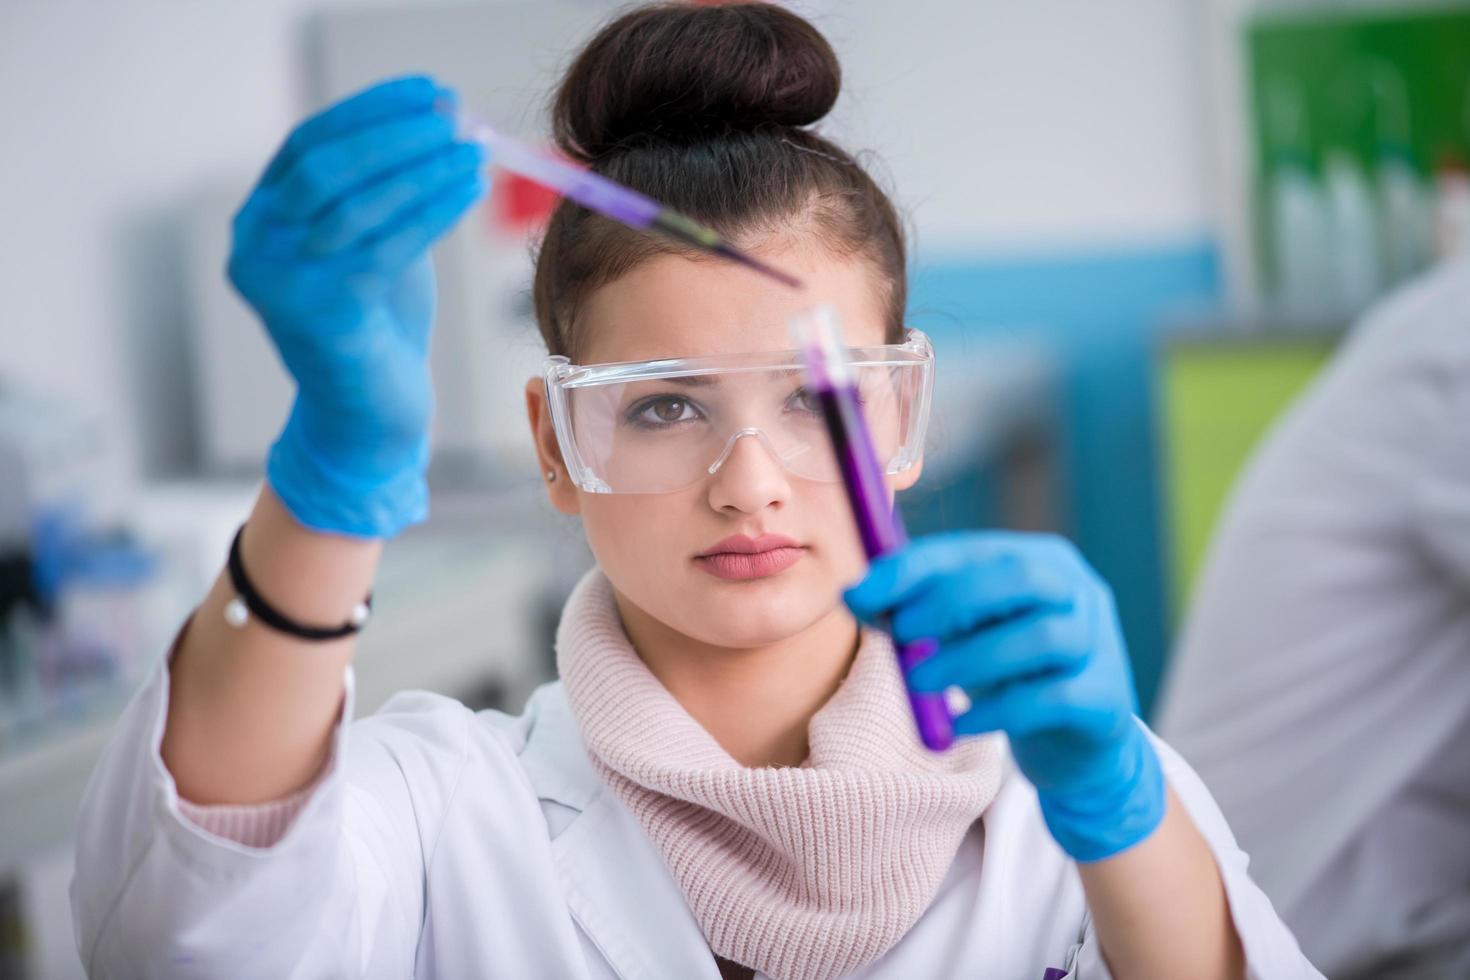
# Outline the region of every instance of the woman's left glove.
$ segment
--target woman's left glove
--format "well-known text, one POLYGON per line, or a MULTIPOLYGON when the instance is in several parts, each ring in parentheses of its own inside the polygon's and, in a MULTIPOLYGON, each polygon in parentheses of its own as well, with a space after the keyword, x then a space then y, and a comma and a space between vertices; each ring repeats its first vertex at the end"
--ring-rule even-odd
POLYGON ((1096 861, 1115 855, 1148 837, 1164 818, 1165 783, 1157 755, 1138 719, 1131 672, 1111 592, 1070 543, 1056 537, 1003 532, 962 532, 917 539, 898 552, 874 561, 864 579, 844 595, 857 617, 871 623, 888 616, 897 642, 937 638, 939 651, 910 670, 909 682, 916 691, 941 691, 957 685, 971 698, 971 708, 954 720, 957 735, 1005 731, 1021 772, 1036 786, 1046 824, 1063 849, 1077 861, 1096 861))

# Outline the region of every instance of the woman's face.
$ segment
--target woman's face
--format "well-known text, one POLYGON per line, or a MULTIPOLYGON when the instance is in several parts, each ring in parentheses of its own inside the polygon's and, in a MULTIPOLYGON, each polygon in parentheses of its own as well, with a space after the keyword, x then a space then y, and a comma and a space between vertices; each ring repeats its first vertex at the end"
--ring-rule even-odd
MULTIPOLYGON (((718 471, 679 491, 653 494, 584 492, 568 480, 545 408, 540 380, 528 384, 528 404, 543 471, 556 470, 547 490, 560 511, 580 514, 592 552, 622 601, 688 638, 717 647, 746 648, 779 641, 809 628, 837 607, 842 588, 860 579, 865 562, 842 484, 803 479, 788 472, 759 438, 738 438, 718 471), (774 536, 790 543, 763 556, 729 557, 730 538, 756 540, 774 536)), ((836 306, 850 347, 885 343, 882 308, 870 265, 858 258, 836 258, 823 249, 789 244, 756 254, 803 279, 805 289, 797 291, 730 264, 675 255, 656 256, 592 294, 579 316, 576 363, 587 364, 792 349, 786 320, 793 313, 824 301, 836 306)), ((896 478, 895 490, 912 484, 920 471, 918 465, 896 478)), ((653 409, 669 416, 682 408, 666 405, 653 409)))

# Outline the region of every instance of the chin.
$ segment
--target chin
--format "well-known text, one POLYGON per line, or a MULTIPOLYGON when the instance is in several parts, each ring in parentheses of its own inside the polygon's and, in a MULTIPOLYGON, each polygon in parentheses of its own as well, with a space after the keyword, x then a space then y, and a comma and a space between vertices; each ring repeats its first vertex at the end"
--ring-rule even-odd
POLYGON ((782 642, 801 632, 815 621, 787 620, 746 615, 701 617, 697 622, 677 625, 679 632, 707 646, 737 650, 757 648, 782 642))
POLYGON ((837 590, 819 588, 814 582, 778 575, 771 578, 732 582, 715 579, 696 571, 703 580, 694 585, 688 604, 683 604, 675 628, 694 639, 708 644, 734 648, 748 648, 779 642, 804 631, 832 612, 836 605, 837 590))

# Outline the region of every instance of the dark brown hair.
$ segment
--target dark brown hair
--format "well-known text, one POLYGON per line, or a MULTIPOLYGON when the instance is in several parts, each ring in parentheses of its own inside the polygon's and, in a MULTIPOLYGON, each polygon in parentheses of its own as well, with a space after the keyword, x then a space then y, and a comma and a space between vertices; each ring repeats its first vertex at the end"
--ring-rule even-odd
MULTIPOLYGON (((598 173, 650 196, 744 244, 790 227, 811 232, 836 254, 863 256, 879 276, 889 342, 901 339, 906 298, 905 245, 902 225, 890 200, 852 156, 808 128, 829 112, 840 89, 840 66, 830 45, 809 21, 770 3, 666 3, 636 8, 605 25, 573 61, 554 97, 552 131, 559 149, 598 173)), ((533 290, 534 311, 549 352, 574 356, 576 310, 589 294, 656 254, 682 251, 677 243, 634 232, 564 199, 555 209, 537 256, 533 290)))

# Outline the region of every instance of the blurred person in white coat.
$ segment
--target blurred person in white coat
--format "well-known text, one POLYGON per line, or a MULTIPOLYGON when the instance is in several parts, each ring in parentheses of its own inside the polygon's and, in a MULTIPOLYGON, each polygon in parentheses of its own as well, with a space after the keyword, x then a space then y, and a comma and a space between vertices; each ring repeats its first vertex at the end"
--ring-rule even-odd
POLYGON ((1318 967, 1334 978, 1470 978, 1470 261, 1460 260, 1436 270, 1364 315, 1333 361, 1257 451, 1219 524, 1166 685, 1159 730, 1202 775, 1252 860, 1252 871, 1318 967))

